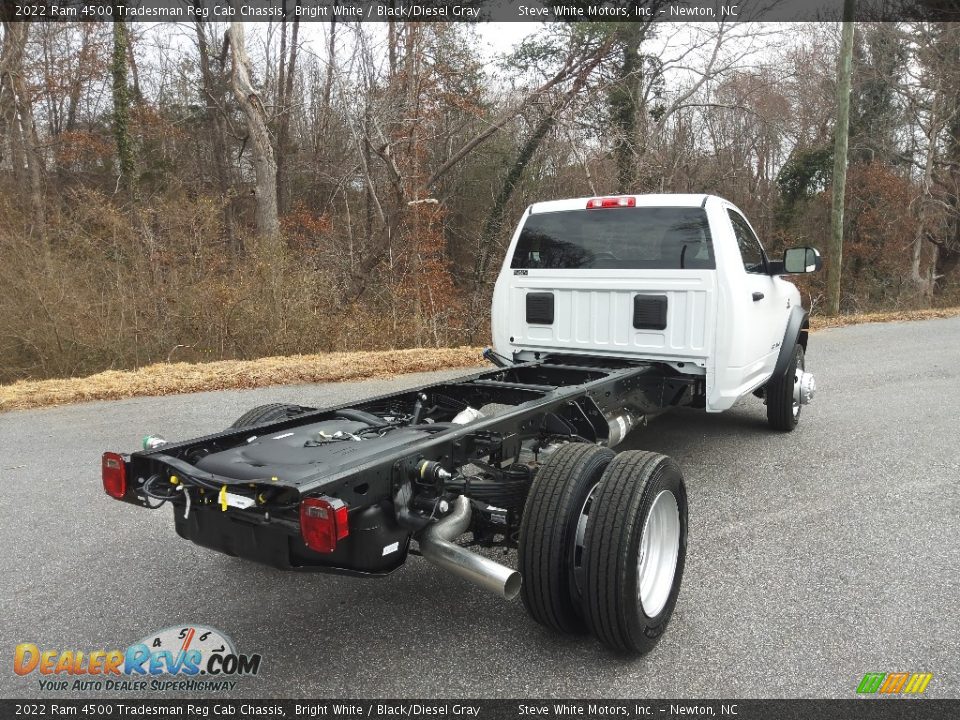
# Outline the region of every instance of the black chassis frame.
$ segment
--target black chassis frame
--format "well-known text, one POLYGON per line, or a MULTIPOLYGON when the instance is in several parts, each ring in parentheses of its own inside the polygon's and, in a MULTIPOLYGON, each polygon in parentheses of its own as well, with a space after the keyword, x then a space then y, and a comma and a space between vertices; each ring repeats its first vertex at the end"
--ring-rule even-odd
MULTIPOLYGON (((177 533, 198 544, 277 567, 365 575, 387 575, 405 562, 409 538, 431 522, 435 512, 418 500, 417 473, 422 460, 434 461, 450 472, 482 458, 492 467, 519 455, 522 442, 537 438, 571 438, 610 445, 611 427, 628 414, 633 425, 703 394, 703 377, 684 375, 664 364, 594 356, 547 355, 534 361, 512 364, 450 380, 322 409, 309 409, 289 419, 217 433, 126 456, 128 485, 123 501, 145 507, 154 505, 141 491, 145 479, 155 474, 229 488, 268 488, 274 492, 287 490, 297 506, 301 498, 322 495, 343 500, 349 507, 351 529, 357 524, 371 533, 353 533, 331 556, 312 552, 301 542, 298 510, 271 513, 257 507, 221 513, 219 507, 198 504, 188 519, 175 510, 177 533), (489 402, 517 406, 513 409, 394 447, 330 474, 317 474, 294 482, 276 478, 257 483, 208 473, 194 466, 187 458, 205 448, 225 449, 242 444, 253 434, 272 433, 334 417, 342 408, 369 410, 397 404, 413 406, 417 399, 437 393, 479 407, 489 402), (392 539, 401 551, 384 560, 380 548, 392 539)), ((177 497, 174 508, 183 508, 184 501, 177 497)))

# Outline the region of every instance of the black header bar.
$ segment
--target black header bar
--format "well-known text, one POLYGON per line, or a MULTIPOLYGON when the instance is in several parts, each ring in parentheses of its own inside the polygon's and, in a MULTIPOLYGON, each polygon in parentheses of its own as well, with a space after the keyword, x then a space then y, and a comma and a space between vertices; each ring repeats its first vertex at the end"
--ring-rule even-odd
MULTIPOLYGON (((496 22, 549 21, 586 22, 621 21, 643 22, 658 21, 692 22, 811 21, 835 21, 840 20, 843 0, 560 0, 553 2, 546 0, 27 0, 4 0, 2 14, 10 21, 43 21, 114 20, 159 22, 232 21, 264 22, 296 17, 303 21, 351 21, 370 22, 405 21, 496 22)), ((937 21, 960 20, 960 0, 856 0, 857 21, 937 21)))
POLYGON ((218 700, 138 700, 125 698, 77 700, 42 699, 36 700, 0 700, 0 716, 10 719, 48 720, 69 717, 124 720, 161 717, 208 718, 219 720, 259 718, 366 720, 553 720, 638 720, 690 718, 728 718, 732 720, 896 720, 936 720, 960 717, 960 699, 943 700, 915 698, 824 700, 565 700, 343 700, 245 700, 226 697, 218 700))

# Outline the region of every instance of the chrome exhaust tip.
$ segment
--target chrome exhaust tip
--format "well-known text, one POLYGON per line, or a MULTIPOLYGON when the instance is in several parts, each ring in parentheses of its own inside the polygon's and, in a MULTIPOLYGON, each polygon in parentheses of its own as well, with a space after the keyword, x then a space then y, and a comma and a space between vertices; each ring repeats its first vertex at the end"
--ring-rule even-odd
POLYGON ((461 495, 453 503, 453 508, 450 513, 426 528, 419 537, 419 549, 424 558, 436 565, 508 600, 512 600, 519 594, 522 581, 521 574, 513 569, 470 551, 451 542, 468 529, 471 517, 470 499, 461 495))

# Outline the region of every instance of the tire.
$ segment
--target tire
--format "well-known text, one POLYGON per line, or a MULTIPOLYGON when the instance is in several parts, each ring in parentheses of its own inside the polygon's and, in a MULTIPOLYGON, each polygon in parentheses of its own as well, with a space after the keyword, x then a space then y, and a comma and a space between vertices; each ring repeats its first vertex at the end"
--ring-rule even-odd
POLYGON ((262 424, 287 419, 303 413, 305 409, 300 406, 290 404, 272 403, 255 407, 240 416, 229 428, 233 429, 256 426, 262 424))
POLYGON ((787 432, 794 430, 799 422, 802 405, 795 400, 796 372, 805 369, 804 349, 799 343, 794 346, 793 356, 783 377, 769 381, 766 387, 767 407, 767 416, 769 425, 774 429, 787 432))
POLYGON ((523 578, 521 593, 524 605, 532 618, 543 625, 563 633, 585 633, 589 630, 584 617, 577 578, 583 553, 577 547, 578 526, 588 499, 596 487, 604 470, 615 455, 612 450, 587 443, 570 443, 559 448, 538 471, 527 497, 521 524, 518 547, 519 569, 523 578))
POLYGON ((591 513, 586 535, 586 557, 585 613, 592 631, 601 642, 618 651, 636 654, 648 653, 664 634, 676 604, 684 571, 687 540, 687 497, 681 470, 670 457, 650 452, 627 451, 618 454, 605 470, 591 513), (646 562, 639 561, 642 545, 646 562))

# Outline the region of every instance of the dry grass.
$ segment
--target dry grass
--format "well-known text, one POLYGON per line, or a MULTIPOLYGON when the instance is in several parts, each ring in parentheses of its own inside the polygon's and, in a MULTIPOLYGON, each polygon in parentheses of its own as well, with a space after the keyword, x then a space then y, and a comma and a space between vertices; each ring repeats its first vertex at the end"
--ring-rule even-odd
MULTIPOLYGON (((349 352, 265 358, 245 361, 224 361, 198 364, 180 363, 160 363, 131 371, 106 371, 88 377, 17 382, 0 386, 0 411, 35 408, 95 400, 111 400, 144 396, 158 396, 215 390, 255 388, 276 385, 334 382, 383 378, 408 373, 470 367, 483 364, 480 347, 459 347, 443 349, 417 349, 370 352, 349 352)), ((812 329, 817 330, 866 323, 919 320, 960 316, 960 307, 938 309, 888 312, 834 317, 815 316, 811 321, 812 329)))
POLYGON ((816 330, 832 328, 858 324, 872 323, 922 320, 960 316, 960 307, 915 310, 895 311, 850 315, 842 315, 833 317, 823 316, 815 316, 811 318, 811 329, 816 330))
POLYGON ((417 349, 371 352, 347 352, 267 358, 245 361, 223 361, 199 364, 179 363, 159 363, 131 371, 106 371, 88 377, 17 382, 0 386, 0 411, 59 405, 92 400, 111 400, 143 396, 157 396, 215 390, 252 388, 276 385, 334 382, 383 378, 401 374, 482 365, 481 349, 473 346, 441 349, 417 349))

